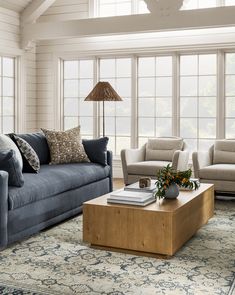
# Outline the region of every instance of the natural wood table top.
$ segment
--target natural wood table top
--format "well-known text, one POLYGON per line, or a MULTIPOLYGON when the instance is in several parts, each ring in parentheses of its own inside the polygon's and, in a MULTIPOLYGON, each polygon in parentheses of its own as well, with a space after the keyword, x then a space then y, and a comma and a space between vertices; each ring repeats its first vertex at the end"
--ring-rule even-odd
POLYGON ((94 199, 86 202, 85 204, 90 205, 102 206, 115 207, 120 207, 135 208, 139 210, 159 211, 166 212, 173 212, 182 207, 207 190, 212 187, 213 187, 213 184, 207 184, 201 183, 201 184, 198 190, 190 191, 180 191, 180 193, 177 199, 162 199, 144 207, 132 205, 120 204, 107 203, 107 199, 110 195, 110 193, 94 199))

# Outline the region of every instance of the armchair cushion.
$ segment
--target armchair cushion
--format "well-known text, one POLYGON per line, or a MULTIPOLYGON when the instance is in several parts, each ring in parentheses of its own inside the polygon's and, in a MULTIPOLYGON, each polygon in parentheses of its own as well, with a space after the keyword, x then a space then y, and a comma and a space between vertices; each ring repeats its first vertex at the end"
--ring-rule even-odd
POLYGON ((201 169, 200 168, 199 174, 199 178, 203 179, 214 180, 234 181, 235 181, 235 165, 233 164, 216 164, 214 165, 208 166, 201 169))
POLYGON ((169 164, 171 164, 171 162, 165 161, 146 161, 142 162, 134 163, 128 165, 127 168, 128 174, 140 175, 151 176, 156 176, 157 172, 165 166, 169 164))
POLYGON ((214 145, 214 154, 213 163, 216 164, 235 164, 235 140, 217 140, 214 145))
POLYGON ((175 151, 178 150, 182 150, 183 148, 183 139, 179 138, 158 138, 156 139, 149 139, 147 144, 146 147, 146 161, 172 161, 173 156, 175 151))

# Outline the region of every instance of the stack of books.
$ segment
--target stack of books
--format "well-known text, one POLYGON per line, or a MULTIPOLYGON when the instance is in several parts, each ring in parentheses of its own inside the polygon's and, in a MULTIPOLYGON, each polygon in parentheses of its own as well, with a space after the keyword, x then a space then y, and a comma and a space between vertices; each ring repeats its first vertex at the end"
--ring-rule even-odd
POLYGON ((156 200, 153 193, 151 192, 127 191, 129 190, 122 189, 114 192, 110 194, 110 196, 107 200, 108 203, 121 204, 133 205, 140 206, 145 206, 152 203, 156 200))

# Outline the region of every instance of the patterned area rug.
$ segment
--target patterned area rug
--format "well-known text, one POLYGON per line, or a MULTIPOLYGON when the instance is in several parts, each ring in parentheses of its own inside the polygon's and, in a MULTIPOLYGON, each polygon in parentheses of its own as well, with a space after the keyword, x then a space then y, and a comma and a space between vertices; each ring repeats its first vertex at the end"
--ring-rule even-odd
POLYGON ((172 258, 168 260, 134 256, 91 249, 82 242, 82 216, 75 218, 14 245, 0 253, 0 294, 28 295, 55 294, 86 294, 141 295, 155 294, 162 295, 213 295, 234 295, 235 255, 235 202, 227 202, 217 201, 215 216, 172 258))

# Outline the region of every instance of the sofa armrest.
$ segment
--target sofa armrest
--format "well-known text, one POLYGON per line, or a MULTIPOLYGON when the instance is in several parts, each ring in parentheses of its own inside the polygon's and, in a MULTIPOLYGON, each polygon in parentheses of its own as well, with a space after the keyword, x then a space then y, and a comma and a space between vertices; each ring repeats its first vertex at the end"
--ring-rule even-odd
POLYGON ((7 236, 7 232, 8 212, 8 173, 4 171, 0 171, 0 249, 1 249, 7 246, 7 240, 8 240, 7 236))
POLYGON ((114 191, 113 190, 113 156, 112 151, 108 150, 107 153, 107 163, 110 167, 110 176, 109 174, 110 182, 110 192, 114 191))
POLYGON ((173 169, 180 171, 184 171, 188 169, 189 153, 189 152, 185 150, 185 151, 184 151, 179 150, 175 151, 173 156, 172 165, 173 169))
POLYGON ((194 170, 194 174, 196 178, 199 178, 199 171, 204 167, 212 165, 212 160, 209 152, 205 152, 199 151, 197 152, 193 152, 192 157, 194 170))
POLYGON ((143 148, 137 149, 125 149, 121 151, 121 156, 122 166, 124 181, 125 184, 128 184, 128 177, 127 166, 132 163, 134 163, 141 162, 145 160, 145 146, 141 147, 143 148))

